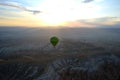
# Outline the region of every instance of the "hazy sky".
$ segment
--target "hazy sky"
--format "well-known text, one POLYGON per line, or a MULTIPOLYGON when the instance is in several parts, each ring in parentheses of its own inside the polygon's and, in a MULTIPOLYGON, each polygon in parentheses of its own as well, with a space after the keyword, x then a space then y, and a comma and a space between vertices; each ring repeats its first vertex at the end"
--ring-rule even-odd
POLYGON ((120 24, 120 0, 0 0, 0 25, 3 26, 28 26, 32 27, 49 26, 63 26, 76 27, 74 26, 81 27, 86 27, 105 26, 109 26, 109 25, 113 27, 120 24), (34 11, 41 11, 41 12, 37 14, 33 14, 34 11))

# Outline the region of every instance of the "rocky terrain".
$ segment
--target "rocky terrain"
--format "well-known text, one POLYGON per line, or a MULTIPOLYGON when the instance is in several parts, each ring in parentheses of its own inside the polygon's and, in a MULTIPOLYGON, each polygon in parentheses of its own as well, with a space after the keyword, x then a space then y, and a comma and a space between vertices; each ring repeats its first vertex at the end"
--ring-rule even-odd
POLYGON ((19 62, 5 63, 0 63, 0 80, 119 80, 120 78, 120 57, 116 56, 112 54, 108 54, 104 55, 99 55, 90 56, 86 58, 68 58, 58 59, 48 64, 34 63, 23 63, 19 62))
POLYGON ((120 40, 119 36, 120 30, 118 29, 67 29, 57 29, 59 30, 53 29, 41 29, 35 28, 31 29, 27 28, 0 28, 0 80, 119 80, 120 78, 120 40), (49 39, 51 35, 52 37, 55 33, 60 39, 60 40, 59 44, 55 48, 50 44, 49 39))

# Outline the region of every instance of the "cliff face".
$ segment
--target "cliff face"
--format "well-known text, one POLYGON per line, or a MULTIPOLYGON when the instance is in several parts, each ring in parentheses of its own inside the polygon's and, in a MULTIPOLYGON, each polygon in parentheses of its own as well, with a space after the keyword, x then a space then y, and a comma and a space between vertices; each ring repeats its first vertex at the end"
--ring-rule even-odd
POLYGON ((49 73, 49 78, 50 76, 49 80, 51 79, 52 80, 119 80, 120 78, 120 58, 116 56, 112 55, 102 55, 104 56, 100 55, 102 56, 97 56, 91 57, 87 59, 82 60, 78 59, 73 59, 75 58, 69 59, 58 60, 56 61, 51 65, 49 70, 51 70, 47 73, 49 73))
POLYGON ((36 63, 0 63, 0 80, 119 80, 120 78, 120 57, 118 57, 114 55, 99 55, 95 56, 92 56, 84 59, 76 58, 70 58, 60 59, 53 62, 48 65, 47 63, 47 65, 36 63))
POLYGON ((44 70, 44 66, 42 65, 37 64, 23 63, 3 63, 5 64, 0 64, 0 80, 32 80, 36 78, 42 74, 43 74, 44 70))

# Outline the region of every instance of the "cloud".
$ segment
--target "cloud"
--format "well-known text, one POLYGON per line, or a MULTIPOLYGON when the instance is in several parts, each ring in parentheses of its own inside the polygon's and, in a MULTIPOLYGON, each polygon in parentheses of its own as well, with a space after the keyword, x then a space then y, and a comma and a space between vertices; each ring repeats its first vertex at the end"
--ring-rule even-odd
POLYGON ((81 2, 85 3, 88 3, 93 1, 95 0, 85 0, 81 2))
POLYGON ((120 20, 120 18, 118 17, 99 17, 101 18, 96 18, 88 19, 78 20, 78 21, 86 23, 93 23, 102 22, 115 21, 120 20))
POLYGON ((76 21, 70 21, 66 23, 66 26, 73 27, 94 27, 94 25, 90 23, 80 20, 76 21))
POLYGON ((89 28, 98 27, 113 27, 114 28, 119 26, 120 24, 120 17, 102 17, 98 18, 86 19, 82 19, 74 21, 67 21, 64 25, 64 26, 73 27, 85 27, 89 28))
POLYGON ((118 17, 102 17, 100 18, 95 18, 94 20, 97 22, 101 22, 108 21, 112 21, 118 19, 118 17))
POLYGON ((26 11, 31 12, 34 14, 37 14, 41 12, 41 11, 36 10, 32 10, 18 4, 19 3, 13 2, 8 2, 4 3, 0 3, 1 6, 5 6, 12 7, 26 11))
POLYGON ((88 25, 89 26, 113 26, 119 24, 120 24, 120 17, 102 17, 100 18, 87 19, 79 20, 75 21, 78 23, 78 22, 84 24, 88 25))

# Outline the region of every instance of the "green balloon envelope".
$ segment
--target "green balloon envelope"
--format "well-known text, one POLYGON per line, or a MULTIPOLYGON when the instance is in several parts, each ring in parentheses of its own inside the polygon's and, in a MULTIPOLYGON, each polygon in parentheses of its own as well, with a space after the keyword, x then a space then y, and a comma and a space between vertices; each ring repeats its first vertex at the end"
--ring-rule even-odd
POLYGON ((54 36, 55 37, 51 37, 50 40, 50 42, 54 47, 58 44, 59 40, 58 38, 54 36))

